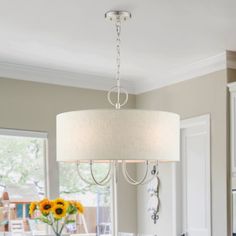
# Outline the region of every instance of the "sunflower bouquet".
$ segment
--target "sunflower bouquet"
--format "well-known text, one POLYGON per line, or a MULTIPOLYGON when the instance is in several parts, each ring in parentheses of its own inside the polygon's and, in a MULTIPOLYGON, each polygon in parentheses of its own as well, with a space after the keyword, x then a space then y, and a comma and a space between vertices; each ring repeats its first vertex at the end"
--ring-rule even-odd
POLYGON ((30 216, 35 218, 35 219, 47 224, 51 226, 52 229, 56 236, 60 236, 61 235, 64 228, 67 224, 70 224, 75 222, 75 220, 70 218, 73 215, 80 214, 84 214, 84 209, 83 205, 79 202, 75 201, 66 201, 62 198, 58 198, 54 200, 50 200, 46 198, 38 202, 32 202, 30 205, 29 212, 30 216))

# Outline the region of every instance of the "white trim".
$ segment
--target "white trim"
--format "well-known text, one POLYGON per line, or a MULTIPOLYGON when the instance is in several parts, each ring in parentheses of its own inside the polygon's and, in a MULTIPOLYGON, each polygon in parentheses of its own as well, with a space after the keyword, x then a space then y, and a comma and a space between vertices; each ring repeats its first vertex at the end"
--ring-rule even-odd
POLYGON ((206 115, 196 116, 198 117, 193 117, 182 120, 181 121, 180 128, 182 129, 191 127, 199 125, 206 124, 208 127, 210 123, 210 114, 204 114, 206 115))
POLYGON ((226 61, 226 54, 225 52, 199 61, 185 66, 186 67, 175 69, 177 70, 172 70, 170 69, 171 72, 166 74, 160 75, 157 77, 162 78, 161 82, 158 78, 143 80, 143 81, 136 84, 136 91, 135 89, 136 94, 138 94, 146 92, 173 84, 191 79, 198 77, 218 71, 223 70, 227 68, 226 61))
POLYGON ((228 83, 227 86, 228 87, 230 92, 235 92, 236 90, 236 82, 230 82, 232 83, 228 83))
MULTIPOLYGON (((235 155, 235 134, 236 136, 235 129, 235 120, 236 112, 235 108, 236 96, 236 82, 232 82, 234 83, 229 83, 228 85, 230 93, 230 177, 231 179, 236 177, 236 168, 235 164, 236 160, 235 155)), ((231 216, 230 220, 231 224, 230 230, 232 236, 232 232, 233 228, 232 229, 233 224, 232 219, 233 221, 233 214, 232 207, 231 208, 231 216)), ((231 204, 233 199, 231 195, 230 193, 231 199, 231 204)), ((231 183, 231 187, 232 189, 232 185, 231 183)), ((230 205, 232 206, 232 204, 230 205)))
MULTIPOLYGON (((90 89, 103 90, 108 90, 114 86, 115 81, 112 77, 95 75, 87 73, 78 73, 74 72, 42 67, 22 64, 10 63, 0 62, 0 77, 4 78, 21 80, 28 81, 44 83, 58 85, 74 87, 90 89)), ((134 87, 132 82, 127 81, 123 79, 122 81, 123 87, 125 87, 129 93, 134 94, 134 87)))
MULTIPOLYGON (((208 222, 210 226, 210 230, 209 235, 212 235, 212 213, 211 194, 212 196, 211 189, 211 153, 210 148, 211 150, 210 131, 210 114, 189 118, 184 120, 181 120, 181 129, 189 128, 203 124, 207 125, 206 126, 206 130, 208 143, 207 147, 208 147, 207 153, 208 151, 208 160, 206 168, 209 170, 208 176, 207 180, 208 178, 207 188, 210 189, 210 193, 208 197, 207 195, 207 200, 210 210, 208 217, 208 222)), ((173 236, 177 236, 177 228, 176 221, 177 223, 176 205, 176 201, 174 201, 174 199, 176 196, 176 190, 177 188, 176 183, 177 173, 176 169, 176 165, 172 165, 173 170, 172 172, 174 177, 172 177, 173 183, 173 212, 173 225, 173 236)))
MULTIPOLYGON (((49 161, 48 163, 49 157, 49 153, 48 142, 48 138, 46 137, 44 141, 44 168, 45 184, 45 197, 51 198, 50 197, 50 190, 49 185, 50 187, 50 183, 49 180, 50 182, 49 174, 50 176, 49 165, 49 161)), ((47 226, 47 230, 48 232, 48 228, 47 226)))
POLYGON ((230 142, 231 160, 231 177, 235 177, 236 175, 235 157, 235 122, 235 118, 236 112, 235 108, 236 96, 236 91, 235 82, 234 85, 231 84, 231 87, 229 88, 230 92, 230 136, 231 142, 230 142))
POLYGON ((176 174, 177 176, 176 169, 176 163, 172 163, 172 183, 173 181, 172 190, 172 204, 173 208, 172 215, 172 222, 173 220, 172 227, 172 234, 173 236, 177 236, 177 209, 176 211, 177 206, 176 203, 177 205, 176 199, 177 195, 176 193, 177 189, 176 182, 176 174))
MULTIPOLYGON (((68 86, 91 89, 102 90, 108 90, 114 86, 114 81, 113 76, 103 75, 105 76, 88 73, 79 73, 68 71, 60 70, 49 68, 45 68, 37 66, 27 65, 12 63, 0 62, 0 77, 14 79, 37 82, 59 85, 68 86)), ((185 66, 182 68, 175 68, 168 70, 171 72, 160 75, 153 75, 153 78, 144 78, 138 81, 136 80, 129 81, 125 79, 122 80, 122 86, 126 88, 130 94, 138 94, 163 87, 172 84, 187 80, 194 78, 217 71, 222 70, 227 68, 226 63, 226 54, 225 52, 196 62, 185 66), (163 78, 160 80, 157 78, 163 78)))
POLYGON ((47 139, 48 135, 46 132, 29 131, 13 129, 8 129, 0 128, 0 135, 12 136, 27 137, 38 138, 42 138, 47 139))

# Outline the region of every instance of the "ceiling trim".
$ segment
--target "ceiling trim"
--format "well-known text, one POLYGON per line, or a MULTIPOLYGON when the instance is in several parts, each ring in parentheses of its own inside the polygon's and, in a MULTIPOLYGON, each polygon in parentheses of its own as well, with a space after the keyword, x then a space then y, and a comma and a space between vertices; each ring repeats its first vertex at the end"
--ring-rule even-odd
POLYGON ((147 80, 143 82, 136 84, 136 88, 135 90, 136 94, 138 94, 146 92, 164 87, 173 84, 191 79, 208 74, 218 71, 223 70, 227 68, 226 63, 226 54, 225 52, 199 61, 188 65, 182 68, 179 68, 175 70, 171 70, 173 71, 167 75, 159 75, 163 79, 159 80, 157 76, 154 80, 147 80), (167 82, 171 79, 171 83, 167 82))
MULTIPOLYGON (((0 77, 5 78, 43 83, 58 85, 74 87, 90 89, 99 90, 103 90, 107 91, 114 86, 115 80, 112 78, 82 73, 78 73, 66 71, 40 67, 36 66, 19 64, 0 62, 0 77)), ((135 93, 133 83, 128 81, 123 81, 123 84, 126 88, 129 93, 133 94, 135 93)))
MULTIPOLYGON (((112 78, 80 73, 52 69, 35 66, 19 64, 0 62, 0 77, 14 79, 37 82, 44 83, 67 86, 83 88, 89 89, 104 90, 108 91, 114 85, 114 81, 112 78)), ((122 80, 123 87, 127 89, 129 93, 134 94, 138 94, 146 92, 183 81, 187 80, 211 73, 217 71, 222 70, 227 68, 226 63, 226 53, 222 53, 217 55, 216 55, 181 68, 170 70, 171 72, 166 75, 160 75, 153 78, 148 79, 144 78, 143 81, 128 81, 122 80), (158 77, 163 79, 159 80, 158 81, 158 77), (171 80, 171 83, 167 82, 171 80)), ((236 64, 234 64, 234 65, 236 69, 236 64)))
POLYGON ((227 68, 234 69, 236 69, 236 53, 234 52, 228 52, 227 55, 227 68))
POLYGON ((227 64, 227 68, 232 69, 236 69, 236 61, 228 61, 227 64))

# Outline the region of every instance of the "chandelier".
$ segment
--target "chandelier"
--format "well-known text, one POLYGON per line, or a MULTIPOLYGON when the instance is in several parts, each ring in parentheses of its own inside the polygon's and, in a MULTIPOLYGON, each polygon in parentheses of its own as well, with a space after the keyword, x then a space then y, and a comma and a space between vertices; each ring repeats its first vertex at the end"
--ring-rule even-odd
MULTIPOLYGON (((110 11, 105 14, 105 18, 114 23, 117 37, 116 42, 116 64, 117 68, 116 75, 116 85, 110 89, 107 95, 108 101, 116 109, 108 110, 84 110, 67 112, 57 115, 57 160, 64 162, 76 162, 78 173, 82 180, 89 184, 106 185, 111 179, 114 183, 113 188, 114 195, 116 195, 117 173, 118 163, 121 163, 123 175, 126 181, 132 185, 137 185, 144 184, 154 179, 158 179, 158 185, 155 193, 157 198, 157 204, 153 211, 152 218, 155 223, 158 218, 159 204, 160 204, 159 195, 158 161, 179 161, 179 155, 180 118, 178 114, 162 111, 129 109, 121 109, 128 101, 128 93, 121 85, 120 79, 121 53, 121 23, 130 19, 132 15, 126 11, 110 11), (145 169, 143 176, 139 180, 135 180, 129 173, 127 169, 127 163, 144 163, 145 169), (101 162, 110 164, 106 174, 102 179, 98 180, 94 173, 94 163, 99 163, 101 162), (80 164, 84 162, 89 163, 90 172, 92 181, 81 173, 80 164), (111 98, 113 93, 116 93, 115 101, 111 98)), ((114 211, 118 210, 115 204, 114 211)), ((115 222, 117 226, 117 219, 114 219, 115 222)))

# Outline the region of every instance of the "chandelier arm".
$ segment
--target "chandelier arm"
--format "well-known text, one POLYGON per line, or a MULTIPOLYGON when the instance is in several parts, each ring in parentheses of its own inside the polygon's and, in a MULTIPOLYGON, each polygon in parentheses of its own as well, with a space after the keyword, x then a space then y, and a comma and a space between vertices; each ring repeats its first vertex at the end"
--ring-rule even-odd
POLYGON ((107 174, 101 181, 97 181, 93 173, 92 164, 92 160, 90 163, 90 170, 91 176, 93 180, 93 182, 89 181, 90 180, 85 179, 81 173, 79 167, 80 163, 78 160, 77 165, 77 172, 79 176, 83 181, 89 185, 98 185, 103 186, 105 185, 110 181, 111 177, 111 161, 109 164, 109 169, 107 174))
MULTIPOLYGON (((153 170, 151 172, 152 177, 151 177, 148 179, 144 178, 146 179, 140 183, 139 183, 130 176, 128 172, 126 167, 124 168, 122 164, 122 171, 125 178, 130 184, 140 185, 144 185, 150 182, 155 178, 157 177, 158 173, 157 169, 158 167, 158 160, 154 166, 153 165, 153 170), (131 181, 132 183, 129 182, 131 181), (128 181, 127 179, 128 177, 128 181)), ((146 168, 147 174, 148 172, 150 163, 147 161, 148 162, 148 166, 146 168)))
POLYGON ((127 170, 126 162, 124 159, 122 162, 122 170, 124 177, 129 184, 137 186, 138 185, 140 185, 144 183, 147 177, 149 168, 149 161, 146 161, 145 164, 146 164, 145 167, 146 165, 145 173, 142 179, 138 181, 134 180, 129 174, 127 170))
POLYGON ((95 184, 102 186, 106 185, 109 181, 110 183, 111 177, 111 162, 109 162, 109 168, 107 174, 101 181, 97 181, 94 175, 93 170, 93 161, 90 161, 90 170, 91 176, 95 184))
MULTIPOLYGON (((157 163, 153 166, 153 170, 151 172, 152 177, 151 177, 143 182, 142 185, 144 185, 150 182, 155 178, 158 176, 158 169, 157 171, 158 167, 158 161, 155 162, 157 163)), ((150 163, 149 164, 150 166, 150 163)))
MULTIPOLYGON (((137 181, 132 178, 129 174, 127 168, 127 164, 125 164, 125 168, 124 168, 127 178, 134 183, 137 182, 137 181)), ((148 168, 147 165, 146 167, 148 168)))
POLYGON ((93 182, 91 182, 83 177, 83 176, 80 172, 80 167, 79 169, 80 164, 79 160, 76 165, 77 167, 77 171, 78 175, 86 184, 91 185, 95 185, 95 183, 93 182))
MULTIPOLYGON (((155 165, 154 165, 152 170, 151 173, 152 176, 148 179, 147 179, 140 185, 144 185, 150 182, 155 178, 157 177, 158 173, 157 169, 158 167, 158 160, 155 165)), ((151 164, 150 162, 149 165, 151 164)))

